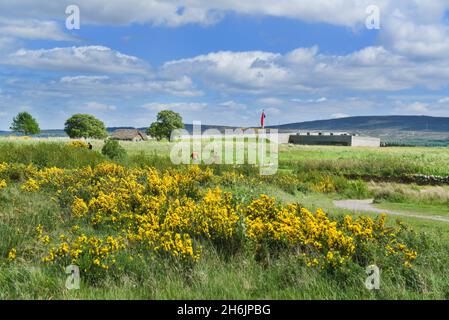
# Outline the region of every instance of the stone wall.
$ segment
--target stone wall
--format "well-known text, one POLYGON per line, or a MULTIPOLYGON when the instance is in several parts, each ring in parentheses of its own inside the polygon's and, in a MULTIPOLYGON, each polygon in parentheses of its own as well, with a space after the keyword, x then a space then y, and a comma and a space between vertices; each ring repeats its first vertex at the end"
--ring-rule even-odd
POLYGON ((303 145, 330 145, 337 146, 372 147, 380 147, 380 139, 378 138, 358 136, 346 135, 290 135, 288 143, 303 145))
POLYGON ((290 135, 289 142, 290 143, 304 145, 328 145, 351 146, 352 136, 348 135, 309 135, 290 135))
POLYGON ((378 138, 371 137, 357 136, 353 136, 351 146, 358 147, 358 146, 363 147, 361 146, 372 147, 380 147, 380 139, 378 138))

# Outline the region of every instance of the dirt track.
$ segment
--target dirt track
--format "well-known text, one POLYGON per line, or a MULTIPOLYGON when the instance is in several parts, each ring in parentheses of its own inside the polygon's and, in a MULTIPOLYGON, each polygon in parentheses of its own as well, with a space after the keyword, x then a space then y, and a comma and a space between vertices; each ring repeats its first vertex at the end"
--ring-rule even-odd
POLYGON ((449 222, 449 218, 440 216, 420 215, 419 213, 411 212, 399 212, 390 210, 386 210, 377 208, 373 205, 373 199, 369 199, 365 200, 342 200, 336 201, 338 200, 332 201, 336 207, 351 210, 357 212, 363 211, 368 212, 385 213, 391 215, 401 216, 406 217, 411 217, 421 219, 437 221, 449 222))

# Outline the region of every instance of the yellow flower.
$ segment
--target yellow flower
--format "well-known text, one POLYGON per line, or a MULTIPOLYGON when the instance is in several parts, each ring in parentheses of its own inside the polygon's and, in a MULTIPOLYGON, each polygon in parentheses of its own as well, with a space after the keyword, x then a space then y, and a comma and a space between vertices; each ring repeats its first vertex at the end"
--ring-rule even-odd
POLYGON ((16 249, 14 248, 12 248, 8 253, 7 259, 10 261, 14 261, 16 258, 16 249))
MULTIPOLYGON (((238 202, 230 193, 222 191, 219 187, 207 189, 208 182, 232 184, 235 180, 247 179, 232 172, 215 178, 210 169, 203 170, 198 166, 161 172, 152 167, 142 168, 128 168, 112 163, 103 163, 93 167, 70 169, 47 168, 40 170, 34 167, 27 167, 27 177, 32 177, 23 185, 24 190, 45 189, 49 197, 62 204, 69 201, 72 216, 78 219, 79 225, 73 226, 68 234, 54 239, 55 243, 42 260, 46 262, 58 261, 66 263, 67 258, 78 261, 91 261, 91 267, 109 268, 115 261, 115 253, 123 253, 130 258, 142 256, 147 252, 190 262, 198 261, 201 254, 200 239, 234 244, 244 241, 256 251, 265 248, 282 247, 300 255, 305 263, 312 267, 336 267, 353 259, 356 252, 370 244, 382 246, 385 256, 394 255, 409 264, 417 257, 417 253, 398 240, 399 229, 385 227, 385 215, 377 218, 345 216, 341 219, 334 219, 320 208, 313 212, 297 204, 279 205, 275 198, 263 194, 247 203, 238 202), (78 234, 80 224, 90 232, 108 233, 103 236, 78 234)), ((315 186, 322 192, 333 192, 335 187, 332 177, 325 177, 315 186)), ((39 243, 49 243, 51 240, 40 225, 36 228, 39 243)), ((285 183, 296 183, 295 178, 281 177, 285 183)), ((4 165, 0 163, 0 172, 4 165)))
POLYGON ((76 250, 72 250, 70 251, 70 255, 73 259, 77 259, 83 251, 80 249, 74 249, 76 250))
POLYGON ((79 218, 83 217, 87 214, 89 209, 88 208, 87 204, 85 203, 83 199, 79 198, 75 198, 75 199, 72 205, 71 211, 73 216, 77 218, 79 218))
POLYGON ((60 256, 64 256, 68 254, 70 249, 69 246, 70 245, 66 242, 62 242, 64 243, 61 243, 58 249, 58 253, 60 256))
POLYGON ((3 162, 1 163, 0 164, 0 173, 4 171, 8 168, 8 164, 3 162))
POLYGON ((37 233, 39 238, 42 236, 43 231, 43 227, 40 223, 35 229, 37 233))
POLYGON ((1 190, 7 187, 7 184, 5 180, 1 179, 0 180, 0 190, 1 190))
POLYGON ((77 140, 70 142, 69 146, 70 145, 72 147, 79 148, 83 148, 87 149, 89 147, 87 143, 83 141, 77 140))
POLYGON ((50 237, 47 235, 40 237, 40 241, 45 244, 48 244, 50 241, 50 237))
POLYGON ((22 190, 30 192, 36 191, 40 189, 39 183, 34 179, 33 178, 29 178, 26 183, 23 185, 21 187, 22 190))

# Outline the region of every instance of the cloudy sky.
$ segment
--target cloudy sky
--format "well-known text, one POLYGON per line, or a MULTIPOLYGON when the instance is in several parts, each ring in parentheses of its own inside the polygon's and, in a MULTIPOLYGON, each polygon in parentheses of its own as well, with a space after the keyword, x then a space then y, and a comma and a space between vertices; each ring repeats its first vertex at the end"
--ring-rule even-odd
POLYGON ((252 1, 230 0, 13 0, 0 0, 0 130, 8 129, 12 118, 18 111, 29 111, 39 120, 42 128, 62 128, 66 118, 75 113, 91 113, 102 119, 109 126, 149 126, 159 110, 171 109, 181 113, 186 123, 198 120, 208 124, 254 126, 258 124, 260 111, 266 109, 268 125, 358 115, 420 114, 449 117, 449 0, 266 0, 252 1), (80 8, 80 30, 69 30, 66 26, 66 7, 75 4, 80 8), (380 29, 366 29, 367 8, 374 4, 380 9, 380 29))

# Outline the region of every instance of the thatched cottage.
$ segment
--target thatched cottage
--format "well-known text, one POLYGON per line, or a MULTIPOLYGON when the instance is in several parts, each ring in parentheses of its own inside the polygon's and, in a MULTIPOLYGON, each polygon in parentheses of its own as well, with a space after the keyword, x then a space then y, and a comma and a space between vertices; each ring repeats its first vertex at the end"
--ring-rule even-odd
POLYGON ((114 140, 132 141, 136 142, 141 141, 147 141, 148 139, 147 135, 144 133, 138 130, 134 129, 117 129, 111 134, 110 138, 114 140))

